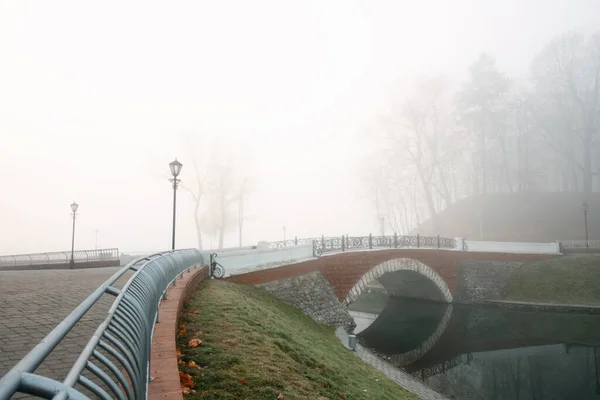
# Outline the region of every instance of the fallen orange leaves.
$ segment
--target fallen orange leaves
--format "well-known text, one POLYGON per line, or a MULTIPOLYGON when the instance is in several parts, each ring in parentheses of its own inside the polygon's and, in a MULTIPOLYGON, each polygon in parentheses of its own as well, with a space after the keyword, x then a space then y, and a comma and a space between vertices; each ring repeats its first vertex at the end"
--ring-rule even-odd
POLYGON ((185 325, 180 325, 179 328, 179 335, 182 336, 186 334, 186 329, 185 325))
POLYGON ((202 341, 200 339, 194 338, 196 339, 191 339, 188 344, 188 346, 194 348, 202 344, 202 341))
POLYGON ((195 385, 192 380, 192 376, 184 373, 180 371, 179 370, 180 382, 183 388, 194 388, 195 385))
POLYGON ((248 383, 246 379, 240 379, 240 383, 243 384, 247 384, 248 383))
POLYGON ((180 358, 182 354, 181 355, 181 351, 182 350, 178 349, 177 348, 176 353, 177 358, 180 358))
POLYGON ((193 368, 199 368, 197 364, 193 361, 191 361, 188 363, 188 367, 193 368))

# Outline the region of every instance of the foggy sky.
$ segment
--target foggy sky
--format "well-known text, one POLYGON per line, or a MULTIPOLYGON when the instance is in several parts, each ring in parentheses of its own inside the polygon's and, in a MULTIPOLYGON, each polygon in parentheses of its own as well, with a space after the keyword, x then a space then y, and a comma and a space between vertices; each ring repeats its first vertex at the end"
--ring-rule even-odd
MULTIPOLYGON (((190 150, 181 139, 185 136, 226 136, 228 141, 240 141, 253 153, 250 167, 257 186, 246 204, 245 244, 282 239, 285 224, 288 237, 349 234, 364 235, 378 230, 371 205, 361 197, 359 170, 368 145, 366 133, 375 117, 386 110, 396 86, 419 76, 440 72, 459 81, 480 52, 486 51, 496 56, 499 68, 512 76, 527 74, 530 61, 549 39, 570 29, 590 33, 600 25, 600 4, 597 0, 421 1, 182 1, 158 2, 0 1, 0 254, 70 249, 70 202, 80 203, 77 225, 76 248, 94 248, 94 229, 99 229, 99 247, 118 247, 123 251, 161 250, 170 247, 172 190, 168 178, 168 163, 176 157, 183 163, 182 181, 193 179, 190 150)), ((191 197, 179 191, 178 247, 192 247, 196 244, 191 197)), ((226 237, 226 245, 234 246, 237 237, 235 231, 226 237)), ((192 150, 199 155, 206 149, 197 148, 192 150)))

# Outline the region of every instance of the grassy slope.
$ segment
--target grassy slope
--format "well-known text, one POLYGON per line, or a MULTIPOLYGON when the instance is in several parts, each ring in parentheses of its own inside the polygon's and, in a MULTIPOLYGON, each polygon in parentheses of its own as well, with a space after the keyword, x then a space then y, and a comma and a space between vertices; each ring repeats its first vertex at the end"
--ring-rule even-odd
POLYGON ((596 305, 600 305, 600 256, 586 255, 571 255, 553 258, 548 260, 525 264, 513 273, 506 286, 503 299, 509 300, 554 303, 596 305))
POLYGON ((325 399, 418 399, 363 362, 343 347, 331 329, 318 324, 298 310, 284 304, 261 289, 211 279, 203 283, 185 306, 182 321, 186 328, 184 334, 180 329, 177 348, 181 351, 180 371, 192 375, 197 393, 186 395, 186 399, 325 399), (186 347, 190 340, 195 338, 202 339, 203 345, 194 348, 186 347), (193 361, 201 367, 189 367, 189 361, 193 361))

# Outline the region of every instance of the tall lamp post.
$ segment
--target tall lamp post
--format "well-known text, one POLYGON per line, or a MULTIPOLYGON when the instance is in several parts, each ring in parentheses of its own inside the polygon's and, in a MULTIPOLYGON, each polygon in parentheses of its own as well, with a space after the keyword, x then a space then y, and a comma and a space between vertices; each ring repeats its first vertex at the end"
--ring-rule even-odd
POLYGON ((587 218, 588 212, 588 203, 586 202, 583 203, 583 208, 585 225, 585 229, 586 245, 586 249, 589 248, 588 229, 588 222, 587 218))
POLYGON ((75 231, 75 227, 76 213, 78 209, 79 205, 75 202, 74 201, 71 205, 73 223, 72 228, 72 246, 70 263, 70 267, 73 268, 74 266, 74 247, 75 231))
POLYGON ((175 248, 175 242, 176 220, 176 193, 177 189, 180 179, 177 178, 180 173, 182 165, 177 159, 169 164, 171 172, 173 179, 169 179, 173 184, 173 219, 172 224, 173 222, 172 235, 172 250, 176 249, 175 248))

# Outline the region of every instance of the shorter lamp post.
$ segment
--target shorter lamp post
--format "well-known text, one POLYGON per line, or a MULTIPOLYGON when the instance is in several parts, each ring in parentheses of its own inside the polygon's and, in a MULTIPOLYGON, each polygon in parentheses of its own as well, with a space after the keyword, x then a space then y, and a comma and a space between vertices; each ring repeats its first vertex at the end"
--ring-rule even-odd
POLYGON ((169 179, 173 184, 173 218, 172 225, 173 223, 172 232, 172 250, 176 249, 175 248, 175 242, 176 220, 176 193, 177 189, 180 179, 177 178, 180 173, 182 165, 177 159, 169 164, 171 172, 173 179, 169 179))
POLYGON ((74 247, 75 231, 75 227, 76 213, 78 209, 79 205, 75 202, 74 201, 71 205, 73 223, 72 230, 72 247, 71 252, 70 267, 73 268, 74 266, 74 247))
POLYGON ((588 212, 588 203, 584 201, 583 206, 584 218, 585 228, 586 248, 587 249, 589 249, 588 227, 588 222, 587 218, 588 212))

